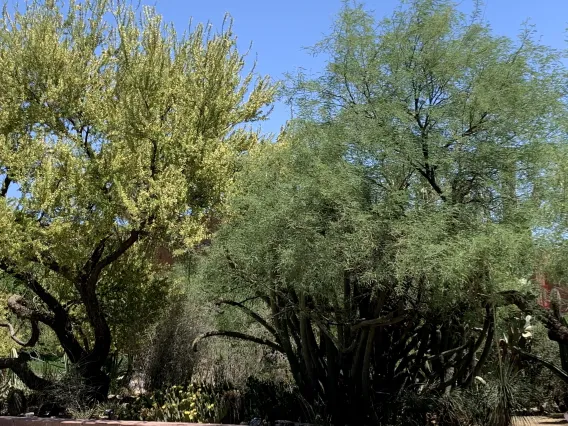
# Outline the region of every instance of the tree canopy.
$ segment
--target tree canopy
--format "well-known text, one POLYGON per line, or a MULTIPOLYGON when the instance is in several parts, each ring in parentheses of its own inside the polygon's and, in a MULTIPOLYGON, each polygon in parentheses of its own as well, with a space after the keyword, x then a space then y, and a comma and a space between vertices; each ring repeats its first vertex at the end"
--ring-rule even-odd
POLYGON ((264 337, 238 335, 227 329, 209 333, 203 337, 223 335, 258 341, 286 354, 297 383, 309 401, 322 401, 334 420, 347 422, 345 408, 363 424, 379 422, 397 413, 390 398, 408 389, 411 394, 428 394, 471 384, 491 350, 495 329, 494 312, 505 290, 529 290, 527 282, 539 261, 534 232, 544 223, 541 209, 553 170, 554 153, 565 145, 565 72, 558 53, 535 42, 529 30, 523 31, 517 41, 494 36, 477 11, 466 17, 449 1, 419 0, 378 23, 362 6, 345 4, 331 34, 313 49, 329 58, 325 73, 317 78, 300 74, 292 78, 288 93, 299 117, 288 124, 279 141, 251 154, 230 195, 228 219, 217 234, 203 266, 203 282, 210 283, 212 294, 264 326, 264 337))
MULTIPOLYGON (((155 260, 155 250, 162 246, 183 252, 204 239, 241 154, 253 148, 261 137, 246 124, 262 119, 275 92, 268 78, 245 70, 245 56, 238 52, 229 17, 220 32, 214 32, 210 25, 198 25, 181 35, 150 8, 132 9, 128 2, 103 0, 60 2, 35 0, 27 3, 24 12, 4 10, 0 26, 0 197, 0 270, 15 279, 32 298, 15 295, 9 299, 9 307, 17 317, 52 328, 71 361, 79 365, 85 378, 97 376, 111 348, 111 327, 126 323, 119 317, 143 317, 164 295, 161 267, 155 260)), ((1 364, 15 369, 33 387, 43 384, 23 367, 23 356, 18 360, 4 359, 1 364)))

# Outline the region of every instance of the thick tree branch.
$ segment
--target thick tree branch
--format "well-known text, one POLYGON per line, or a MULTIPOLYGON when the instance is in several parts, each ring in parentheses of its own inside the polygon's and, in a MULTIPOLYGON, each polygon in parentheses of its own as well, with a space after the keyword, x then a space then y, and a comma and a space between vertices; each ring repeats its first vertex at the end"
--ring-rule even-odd
POLYGON ((36 280, 30 274, 18 272, 11 268, 7 263, 0 261, 0 269, 23 284, 35 293, 47 306, 54 314, 57 314, 65 311, 60 303, 36 280))
POLYGON ((8 328, 11 339, 19 345, 23 347, 33 347, 38 342, 40 334, 40 330, 38 325, 38 321, 34 319, 30 319, 32 331, 31 336, 27 342, 21 340, 16 336, 16 332, 12 324, 8 323, 0 323, 0 327, 8 328))
POLYGON ((234 331, 213 331, 204 333, 197 337, 193 342, 192 347, 194 351, 197 351, 197 346, 200 341, 204 339, 217 336, 224 337, 234 338, 242 340, 249 341, 262 345, 267 346, 279 352, 284 353, 283 348, 278 344, 267 339, 257 337, 234 331))
POLYGON ((22 296, 18 295, 13 295, 8 298, 7 306, 17 317, 21 319, 26 319, 35 322, 40 321, 48 325, 53 324, 53 317, 47 314, 38 311, 30 307, 28 303, 22 296))
POLYGON ((417 167, 418 172, 425 178, 434 190, 439 196, 441 200, 446 202, 447 198, 444 194, 443 191, 436 181, 434 175, 432 170, 431 172, 431 167, 427 165, 426 171, 425 169, 424 171, 421 167, 417 167))
POLYGON ((566 383, 568 383, 568 373, 562 370, 553 364, 537 356, 537 355, 526 352, 519 348, 514 346, 512 351, 518 354, 523 358, 532 360, 537 362, 541 364, 547 368, 561 379, 566 383))
POLYGON ((102 309, 98 300, 95 287, 90 285, 83 285, 78 288, 81 295, 81 299, 85 308, 89 322, 93 328, 95 341, 93 348, 82 361, 86 364, 94 365, 98 367, 102 367, 110 351, 111 343, 111 331, 102 309))
MULTIPOLYGON (((70 269, 61 265, 56 261, 47 253, 42 253, 42 257, 32 256, 26 258, 26 260, 43 266, 70 281, 74 281, 75 277, 70 269)), ((16 272, 14 268, 5 261, 0 260, 0 269, 19 280, 23 282, 33 279, 30 275, 16 272)))
POLYGON ((407 319, 407 315, 406 314, 395 317, 391 316, 380 317, 368 320, 363 320, 352 326, 350 330, 355 331, 364 327, 379 327, 391 325, 398 323, 407 319))
POLYGON ((16 311, 12 310, 16 315, 24 315, 19 318, 29 319, 33 317, 51 328, 58 337, 63 348, 72 362, 76 362, 85 357, 85 352, 73 334, 70 319, 68 313, 62 305, 36 280, 29 274, 25 274, 14 271, 5 264, 0 261, 0 269, 19 281, 36 294, 49 310, 52 314, 43 313, 36 310, 31 310, 28 306, 19 304, 17 299, 12 299, 12 304, 16 311))
POLYGON ((9 187, 12 182, 12 181, 9 175, 7 173, 2 184, 2 186, 0 189, 0 197, 5 198, 7 194, 9 187))
POLYGON ((96 276, 98 280, 98 275, 103 269, 111 264, 117 260, 131 247, 136 243, 142 234, 142 229, 146 226, 143 223, 140 228, 141 229, 132 230, 126 240, 123 240, 115 250, 100 260, 97 264, 93 269, 93 275, 97 275, 96 276))
POLYGON ((24 352, 18 354, 18 358, 0 358, 0 369, 11 369, 28 388, 32 390, 44 390, 51 386, 51 382, 36 375, 29 367, 28 363, 31 359, 30 355, 24 352))
POLYGON ((71 282, 75 279, 74 275, 70 269, 66 267, 59 264, 59 263, 52 259, 47 255, 46 254, 43 260, 36 259, 33 260, 45 266, 52 271, 60 275, 71 282))
POLYGON ((261 325, 274 336, 278 339, 278 334, 276 330, 263 318, 258 314, 247 307, 243 304, 235 301, 225 299, 221 299, 214 304, 219 305, 223 304, 231 306, 237 307, 261 325))
POLYGON ((105 247, 109 237, 107 236, 102 238, 96 246, 91 255, 83 267, 83 273, 86 277, 90 275, 93 270, 100 260, 104 252, 105 247))
MULTIPOLYGON (((94 287, 102 270, 117 260, 138 241, 145 231, 145 228, 153 223, 155 217, 151 216, 148 219, 143 221, 137 229, 131 230, 129 236, 119 244, 117 248, 94 264, 87 278, 87 284, 94 287)), ((106 242, 104 239, 99 243, 92 256, 98 257, 102 256, 102 251, 106 242), (102 248, 100 247, 102 243, 102 248)))

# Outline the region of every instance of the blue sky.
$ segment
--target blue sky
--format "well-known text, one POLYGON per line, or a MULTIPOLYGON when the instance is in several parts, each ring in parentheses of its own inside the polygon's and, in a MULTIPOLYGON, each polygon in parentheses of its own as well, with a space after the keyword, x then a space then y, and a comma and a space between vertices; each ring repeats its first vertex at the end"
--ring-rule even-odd
MULTIPOLYGON (((323 58, 313 58, 305 48, 313 45, 330 32, 335 17, 342 5, 342 0, 133 0, 134 4, 154 6, 167 22, 173 22, 179 33, 187 29, 191 17, 194 22, 211 22, 215 28, 219 28, 227 12, 234 18, 234 33, 238 36, 240 51, 246 51, 252 41, 251 60, 257 59, 257 72, 267 74, 276 79, 281 79, 286 72, 293 72, 300 67, 316 73, 324 68, 323 58)), ((522 24, 527 21, 534 25, 542 43, 560 49, 568 48, 566 29, 568 25, 568 0, 484 0, 484 17, 490 24, 495 34, 515 37, 520 31, 522 24)), ((289 108, 282 103, 277 103, 269 120, 261 124, 263 131, 277 133, 290 116, 289 108)), ((400 4, 400 0, 362 0, 367 9, 373 11, 378 18, 391 15, 400 4)), ((455 0, 463 11, 471 10, 475 0, 455 0)), ((8 0, 8 5, 24 2, 26 0, 8 0)))
MULTIPOLYGON (((261 73, 270 75, 276 79, 282 78, 285 72, 292 72, 300 66, 318 73, 323 67, 323 61, 310 55, 304 48, 313 45, 329 32, 335 16, 342 4, 339 0, 167 0, 142 0, 142 5, 153 5, 164 17, 166 21, 171 21, 180 32, 187 27, 190 16, 197 22, 205 22, 210 21, 216 26, 220 25, 226 12, 230 13, 234 19, 234 30, 244 51, 252 41, 252 58, 257 57, 257 70, 261 73)), ((561 49, 568 47, 565 30, 568 26, 568 0, 485 0, 484 15, 496 34, 516 37, 524 21, 534 24, 543 43, 561 49)), ((262 130, 276 133, 289 117, 289 111, 284 104, 277 104, 269 121, 262 124, 262 130)), ((400 3, 398 0, 369 0, 363 3, 379 17, 390 15, 400 3)), ((463 0, 458 2, 464 11, 472 8, 473 0, 463 0)))

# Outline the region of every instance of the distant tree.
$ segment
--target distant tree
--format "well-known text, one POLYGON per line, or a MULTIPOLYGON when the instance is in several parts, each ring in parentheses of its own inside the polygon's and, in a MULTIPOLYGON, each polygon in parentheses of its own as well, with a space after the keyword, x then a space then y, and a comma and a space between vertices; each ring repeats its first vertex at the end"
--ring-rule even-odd
MULTIPOLYGON (((238 53, 229 18, 219 34, 199 24, 181 37, 149 7, 139 14, 125 1, 88 0, 67 2, 34 0, 27 3, 23 12, 4 10, 0 23, 0 247, 0 271, 14 280, 26 293, 14 294, 7 301, 12 315, 31 324, 29 339, 23 346, 32 348, 39 338, 39 323, 50 328, 96 398, 105 398, 109 381, 103 369, 113 342, 113 330, 125 343, 126 333, 136 336, 147 317, 164 296, 162 268, 154 260, 157 246, 182 251, 202 240, 207 231, 208 219, 216 212, 236 166, 236 158, 256 145, 259 135, 245 125, 265 117, 263 110, 275 93, 268 80, 243 71, 246 58, 238 53)), ((0 358, 0 368, 10 368, 33 390, 49 385, 29 369, 24 352, 17 358, 0 358)))
POLYGON ((286 355, 299 390, 310 403, 322 403, 334 424, 402 424, 399 401, 410 395, 437 395, 473 383, 494 345, 496 307, 510 302, 508 290, 526 290, 520 279, 530 277, 537 261, 533 233, 543 198, 536 189, 546 182, 553 146, 564 143, 561 132, 565 115, 563 72, 556 53, 534 42, 529 31, 522 32, 518 43, 492 34, 477 12, 469 18, 460 14, 451 1, 418 0, 378 24, 362 7, 345 5, 331 35, 316 46, 315 51, 329 57, 325 73, 314 79, 299 74, 290 93, 299 118, 289 124, 277 143, 251 154, 231 193, 227 222, 221 227, 203 261, 202 279, 219 303, 237 308, 264 327, 264 334, 248 335, 227 328, 206 333, 201 338, 220 336, 256 341, 286 355))

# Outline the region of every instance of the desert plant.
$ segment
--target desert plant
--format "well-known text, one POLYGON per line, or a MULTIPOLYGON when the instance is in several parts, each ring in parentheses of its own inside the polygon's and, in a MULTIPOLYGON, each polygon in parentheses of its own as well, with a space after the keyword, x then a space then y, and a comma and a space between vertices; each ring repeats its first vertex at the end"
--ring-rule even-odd
POLYGON ((552 173, 543 166, 553 161, 541 144, 555 145, 550 135, 563 125, 556 119, 564 109, 564 79, 557 55, 533 41, 530 32, 523 33, 520 43, 493 35, 479 13, 467 20, 449 0, 416 0, 381 22, 355 2, 345 2, 331 34, 313 49, 327 58, 326 71, 314 78, 301 72, 288 88, 292 107, 300 118, 291 121, 277 141, 250 155, 235 179, 235 187, 228 195, 228 213, 203 259, 202 281, 216 303, 242 312, 263 329, 264 334, 251 334, 229 324, 200 336, 245 339, 286 355, 297 387, 313 406, 323 401, 335 424, 382 424, 402 392, 434 397, 472 384, 493 348, 494 322, 493 311, 506 302, 507 290, 518 295, 519 277, 531 276, 534 261, 533 218, 538 215, 535 191, 529 191, 552 173))
POLYGON ((146 347, 139 357, 139 367, 146 390, 151 391, 181 383, 186 383, 191 380, 197 355, 191 350, 191 344, 193 340, 202 330, 204 320, 200 312, 188 303, 183 297, 181 300, 174 302, 165 312, 154 327, 148 334, 146 347))
POLYGON ((27 399, 23 390, 15 388, 12 388, 8 393, 7 397, 6 397, 7 413, 12 416, 16 416, 22 414, 26 411, 27 407, 27 399))
POLYGON ((281 381, 265 380, 251 377, 247 380, 243 396, 244 406, 244 419, 260 418, 272 421, 280 420, 299 421, 303 421, 312 423, 318 420, 316 413, 322 411, 309 405, 302 397, 296 386, 288 382, 281 381))
POLYGON ((124 405, 117 414, 122 419, 174 422, 214 422, 220 420, 224 415, 214 401, 220 400, 220 393, 217 389, 207 388, 198 384, 190 384, 186 386, 174 386, 139 396, 131 403, 124 405))
POLYGON ((490 424, 493 426, 510 426, 512 423, 512 419, 515 408, 515 392, 514 387, 517 371, 513 363, 509 362, 504 362, 500 359, 499 368, 499 379, 494 386, 494 390, 493 395, 490 418, 490 424))

